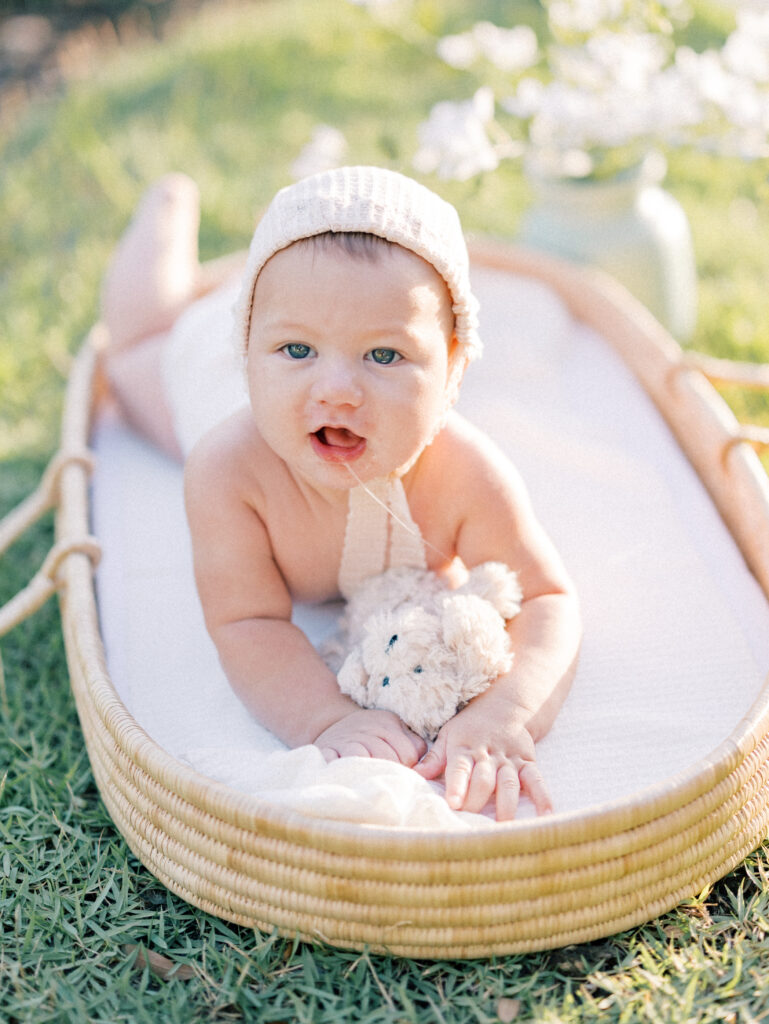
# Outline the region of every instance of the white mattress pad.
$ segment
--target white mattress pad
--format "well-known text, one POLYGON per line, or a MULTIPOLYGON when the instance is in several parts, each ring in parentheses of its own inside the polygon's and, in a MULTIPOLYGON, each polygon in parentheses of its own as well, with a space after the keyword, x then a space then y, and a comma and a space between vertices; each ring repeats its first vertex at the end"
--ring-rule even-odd
MULTIPOLYGON (((536 281, 484 269, 473 272, 486 353, 467 373, 459 408, 507 451, 528 484, 537 511, 564 558, 578 588, 584 620, 584 641, 576 680, 554 727, 538 746, 538 759, 558 813, 570 813, 622 798, 670 778, 709 755, 748 711, 769 669, 769 606, 699 481, 656 410, 622 362, 594 332, 573 320, 554 293, 536 281)), ((111 677, 130 713, 158 744, 208 777, 311 816, 393 827, 455 829, 496 828, 490 816, 451 812, 438 784, 423 781, 410 768, 356 757, 326 764, 314 746, 290 750, 251 718, 229 688, 204 625, 194 585, 182 497, 182 470, 108 414, 98 422, 94 442, 99 460, 93 484, 94 529, 105 550, 97 576, 100 616, 111 677)), ((296 609, 295 619, 317 642, 332 628, 340 606, 296 609)), ((523 799, 518 816, 532 816, 533 808, 523 799)))

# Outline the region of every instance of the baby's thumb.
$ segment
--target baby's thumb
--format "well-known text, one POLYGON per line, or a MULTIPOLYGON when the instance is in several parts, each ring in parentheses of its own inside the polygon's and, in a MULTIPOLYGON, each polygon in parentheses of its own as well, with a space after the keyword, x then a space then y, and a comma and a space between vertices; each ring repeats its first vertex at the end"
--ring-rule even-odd
POLYGON ((424 778, 430 780, 434 779, 441 775, 446 765, 446 745, 444 740, 439 736, 432 747, 422 759, 413 769, 424 778))

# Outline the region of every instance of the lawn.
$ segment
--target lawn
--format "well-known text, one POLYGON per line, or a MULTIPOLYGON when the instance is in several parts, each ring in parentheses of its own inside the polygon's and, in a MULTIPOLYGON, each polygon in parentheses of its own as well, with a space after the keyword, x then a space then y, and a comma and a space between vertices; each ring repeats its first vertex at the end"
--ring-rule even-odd
MULTIPOLYGON (((394 1022, 581 1021, 747 1022, 769 1018, 769 848, 763 846, 729 877, 649 925, 603 941, 491 962, 417 962, 313 947, 225 924, 172 897, 129 853, 98 799, 69 690, 56 606, 53 602, 3 640, 4 679, 0 677, 0 880, 0 1019, 11 1021, 223 1021, 394 1022)), ((431 61, 419 32, 406 39, 344 0, 265 0, 245 6, 209 5, 164 45, 148 42, 104 53, 85 79, 71 81, 65 95, 35 100, 1 128, 0 167, 0 515, 32 489, 56 442, 68 362, 98 312, 99 281, 111 248, 145 186, 168 169, 185 170, 198 181, 202 194, 201 254, 210 258, 247 244, 255 216, 278 186, 290 180, 289 167, 319 121, 341 128, 350 143, 349 162, 381 162, 408 172, 418 123, 437 99, 466 97, 475 85, 472 75, 431 61)), ((693 346, 716 355, 769 361, 769 187, 764 166, 688 153, 672 153, 666 185, 684 207, 692 224, 700 279, 700 313, 693 346)), ((431 182, 459 206, 465 225, 473 231, 513 237, 529 197, 518 167, 511 163, 493 177, 461 183, 431 182)), ((17 544, 0 564, 0 603, 30 578, 52 541, 49 518, 17 544)), ((422 1, 416 5, 424 25, 458 27, 478 17, 510 10, 510 4, 422 1)), ((729 394, 739 414, 769 422, 766 400, 729 394)), ((723 14, 712 4, 703 6, 695 28, 704 40, 719 31, 723 14)), ((519 0, 520 15, 536 21, 539 5, 519 0)))

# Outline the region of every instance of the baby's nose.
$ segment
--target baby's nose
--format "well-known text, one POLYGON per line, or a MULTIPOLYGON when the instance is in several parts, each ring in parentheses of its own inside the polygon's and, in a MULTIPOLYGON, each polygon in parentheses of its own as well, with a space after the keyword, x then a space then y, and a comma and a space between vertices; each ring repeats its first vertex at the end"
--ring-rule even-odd
POLYGON ((360 371, 347 360, 339 358, 328 357, 322 358, 317 361, 317 369, 312 388, 312 399, 324 404, 360 406, 363 399, 362 383, 360 379, 360 371))

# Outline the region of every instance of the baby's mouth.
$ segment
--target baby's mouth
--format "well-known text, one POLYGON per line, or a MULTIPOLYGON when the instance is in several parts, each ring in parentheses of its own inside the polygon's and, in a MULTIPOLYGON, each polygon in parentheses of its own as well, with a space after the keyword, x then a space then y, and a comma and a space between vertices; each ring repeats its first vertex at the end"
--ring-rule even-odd
POLYGON ((325 460, 338 462, 351 461, 358 458, 363 452, 366 446, 366 440, 349 429, 341 427, 324 426, 310 435, 313 448, 318 455, 325 460))

